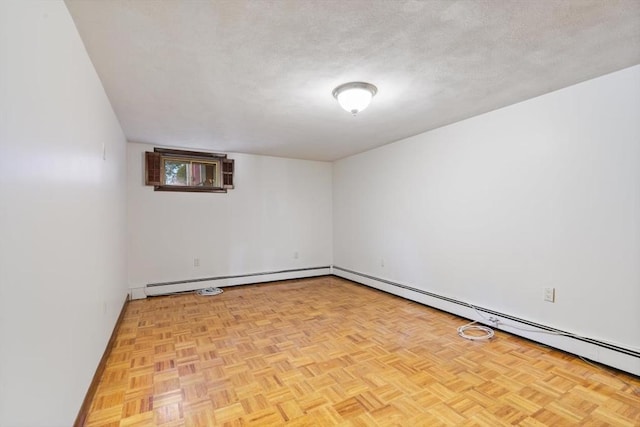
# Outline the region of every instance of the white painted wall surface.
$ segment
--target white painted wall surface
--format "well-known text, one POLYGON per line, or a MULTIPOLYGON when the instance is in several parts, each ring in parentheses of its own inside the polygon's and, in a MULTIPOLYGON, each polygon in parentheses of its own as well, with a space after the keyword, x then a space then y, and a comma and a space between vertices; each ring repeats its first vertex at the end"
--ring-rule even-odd
POLYGON ((0 6, 0 426, 68 426, 73 423, 114 326, 127 293, 125 257, 126 202, 125 181, 125 138, 64 3, 57 1, 1 1, 0 6), (106 160, 103 160, 103 144, 106 148, 106 160))
POLYGON ((332 163, 318 162, 242 154, 229 154, 235 161, 234 189, 225 194, 164 192, 154 191, 153 187, 144 185, 144 151, 153 151, 154 146, 129 142, 128 147, 128 229, 129 285, 134 289, 152 283, 313 267, 328 266, 332 260, 332 163), (199 267, 194 266, 194 258, 199 258, 199 267))
POLYGON ((621 343, 628 348, 640 349, 640 65, 338 161, 334 165, 334 265, 400 283, 585 336, 621 343), (543 302, 543 287, 556 287, 556 303, 543 302))

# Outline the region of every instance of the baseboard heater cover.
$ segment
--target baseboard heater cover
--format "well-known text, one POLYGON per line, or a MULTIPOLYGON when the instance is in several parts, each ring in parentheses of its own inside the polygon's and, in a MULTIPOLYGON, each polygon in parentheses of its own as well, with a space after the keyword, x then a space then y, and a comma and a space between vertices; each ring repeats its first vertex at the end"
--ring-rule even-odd
POLYGON ((223 287, 292 279, 311 277, 331 274, 331 266, 319 266, 294 269, 286 269, 282 270, 231 275, 225 275, 212 277, 198 278, 146 284, 143 288, 132 288, 132 298, 137 299, 144 298, 148 296, 157 296, 175 293, 192 291, 208 287, 223 287))
POLYGON ((474 320, 496 329, 501 330, 539 342, 636 375, 640 377, 640 352, 638 351, 595 339, 575 335, 558 329, 482 307, 473 305, 478 311, 497 317, 502 321, 508 320, 531 329, 531 331, 523 331, 505 324, 494 325, 485 321, 465 302, 392 281, 380 278, 338 266, 331 266, 334 275, 432 307, 457 315, 474 320))

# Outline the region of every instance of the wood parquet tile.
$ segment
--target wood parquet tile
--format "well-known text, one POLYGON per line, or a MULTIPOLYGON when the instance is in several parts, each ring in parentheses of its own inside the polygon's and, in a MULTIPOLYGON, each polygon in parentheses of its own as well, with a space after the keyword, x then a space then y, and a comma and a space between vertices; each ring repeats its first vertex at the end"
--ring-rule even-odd
POLYGON ((640 426, 640 380, 616 371, 599 369, 571 356, 498 331, 491 342, 471 342, 458 337, 455 330, 466 320, 335 277, 318 278, 224 289, 224 293, 210 298, 189 294, 152 298, 130 302, 87 417, 86 426, 278 426, 388 426, 496 426, 507 425, 540 426, 591 425, 640 426))

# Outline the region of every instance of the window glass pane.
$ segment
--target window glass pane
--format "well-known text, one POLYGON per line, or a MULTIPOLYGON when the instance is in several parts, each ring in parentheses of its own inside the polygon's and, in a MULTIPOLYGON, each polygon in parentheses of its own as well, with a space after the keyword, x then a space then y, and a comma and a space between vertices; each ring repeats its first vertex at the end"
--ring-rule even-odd
POLYGON ((166 185, 175 185, 184 186, 188 185, 188 180, 187 173, 189 162, 182 161, 178 160, 173 160, 166 159, 164 162, 164 176, 166 185))
POLYGON ((192 185, 196 186, 215 187, 219 187, 216 179, 216 164, 208 163, 192 162, 192 185))

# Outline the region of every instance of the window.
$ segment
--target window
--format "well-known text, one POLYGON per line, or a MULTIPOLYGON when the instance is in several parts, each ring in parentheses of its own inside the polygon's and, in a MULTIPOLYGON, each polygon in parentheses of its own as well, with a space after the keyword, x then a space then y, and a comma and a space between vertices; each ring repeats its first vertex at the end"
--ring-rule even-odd
POLYGON ((227 158, 226 154, 222 154, 168 149, 155 148, 153 152, 145 152, 145 185, 154 185, 154 190, 159 191, 208 192, 221 192, 226 193, 228 189, 233 189, 234 160, 227 158))

